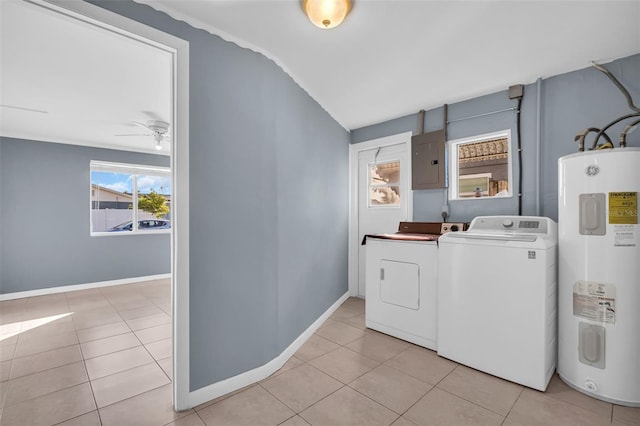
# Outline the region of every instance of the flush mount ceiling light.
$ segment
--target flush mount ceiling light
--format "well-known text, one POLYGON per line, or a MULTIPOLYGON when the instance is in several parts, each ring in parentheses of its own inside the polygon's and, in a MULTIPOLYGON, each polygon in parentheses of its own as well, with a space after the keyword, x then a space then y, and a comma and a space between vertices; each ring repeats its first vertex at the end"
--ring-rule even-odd
POLYGON ((328 29, 336 27, 345 19, 351 8, 351 0, 304 0, 303 4, 303 8, 312 23, 318 27, 324 29, 328 29))

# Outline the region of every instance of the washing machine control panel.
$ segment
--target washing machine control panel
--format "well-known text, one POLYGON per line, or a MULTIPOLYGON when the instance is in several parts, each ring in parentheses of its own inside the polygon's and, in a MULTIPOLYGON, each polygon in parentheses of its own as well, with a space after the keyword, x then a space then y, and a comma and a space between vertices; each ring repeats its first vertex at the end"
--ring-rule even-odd
POLYGON ((485 232, 500 232, 536 234, 547 234, 549 231, 548 222, 550 219, 543 217, 509 216, 489 216, 485 217, 478 217, 473 220, 468 231, 485 232))

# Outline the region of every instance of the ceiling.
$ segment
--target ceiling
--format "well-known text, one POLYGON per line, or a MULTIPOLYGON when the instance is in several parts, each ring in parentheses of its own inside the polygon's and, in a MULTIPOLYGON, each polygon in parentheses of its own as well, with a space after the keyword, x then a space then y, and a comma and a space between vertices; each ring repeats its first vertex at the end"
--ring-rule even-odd
POLYGON ((171 121, 171 102, 172 56, 166 51, 78 20, 23 1, 11 0, 0 0, 0 121, 0 134, 7 137, 94 146, 169 155, 169 142, 163 142, 163 151, 156 151, 154 138, 149 131, 133 122, 146 124, 150 120, 171 121), (122 134, 140 136, 117 136, 122 134))
POLYGON ((491 1, 483 0, 354 0, 352 11, 341 26, 330 30, 322 30, 312 25, 303 13, 300 0, 136 0, 249 48, 263 53, 281 66, 346 129, 350 130, 439 106, 507 89, 509 85, 533 83, 537 79, 588 67, 592 60, 603 62, 640 52, 640 1, 587 0, 551 1, 532 0, 491 1))
MULTIPOLYGON (((590 66, 591 60, 601 63, 640 52, 640 0, 493 1, 483 0, 355 0, 352 11, 342 25, 332 30, 319 30, 306 19, 299 0, 135 0, 271 58, 348 131, 431 108, 507 89, 509 85, 520 84, 590 66)), ((48 12, 18 0, 1 0, 1 81, 0 104, 11 106, 0 107, 0 134, 13 137, 102 146, 154 153, 152 136, 114 136, 147 132, 133 123, 155 119, 171 121, 170 54, 111 32, 99 31, 93 26, 48 12), (36 112, 12 107, 44 111, 36 112)), ((162 153, 168 153, 168 143, 162 153)))

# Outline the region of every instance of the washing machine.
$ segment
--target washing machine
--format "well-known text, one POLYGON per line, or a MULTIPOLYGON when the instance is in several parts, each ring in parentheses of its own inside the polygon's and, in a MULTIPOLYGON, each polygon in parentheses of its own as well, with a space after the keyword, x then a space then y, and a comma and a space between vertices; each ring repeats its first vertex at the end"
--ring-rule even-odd
POLYGON ((438 241, 442 233, 453 232, 464 229, 465 223, 411 222, 400 222, 398 233, 367 235, 363 241, 366 245, 366 275, 365 322, 367 327, 427 348, 435 350, 437 346, 436 333, 437 295, 438 241))
POLYGON ((518 216, 486 216, 474 218, 467 232, 444 234, 439 240, 437 342, 439 355, 476 369, 541 391, 545 390, 555 369, 557 352, 557 224, 549 218, 518 216))

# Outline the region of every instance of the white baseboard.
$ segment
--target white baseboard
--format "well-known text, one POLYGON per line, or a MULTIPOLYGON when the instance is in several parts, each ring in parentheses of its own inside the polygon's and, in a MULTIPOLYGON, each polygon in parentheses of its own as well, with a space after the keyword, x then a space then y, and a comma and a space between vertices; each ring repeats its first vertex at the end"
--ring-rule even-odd
POLYGON ((4 301, 29 297, 46 295, 60 293, 89 289, 128 284, 146 281, 171 278, 171 274, 161 274, 157 275, 154 275, 115 280, 89 283, 55 287, 40 289, 19 292, 0 294, 0 301, 4 301))
POLYGON ((252 370, 246 372, 190 392, 188 399, 191 408, 257 382, 266 378, 281 368, 295 353, 349 296, 348 292, 342 296, 329 308, 296 339, 277 357, 265 364, 252 370))

